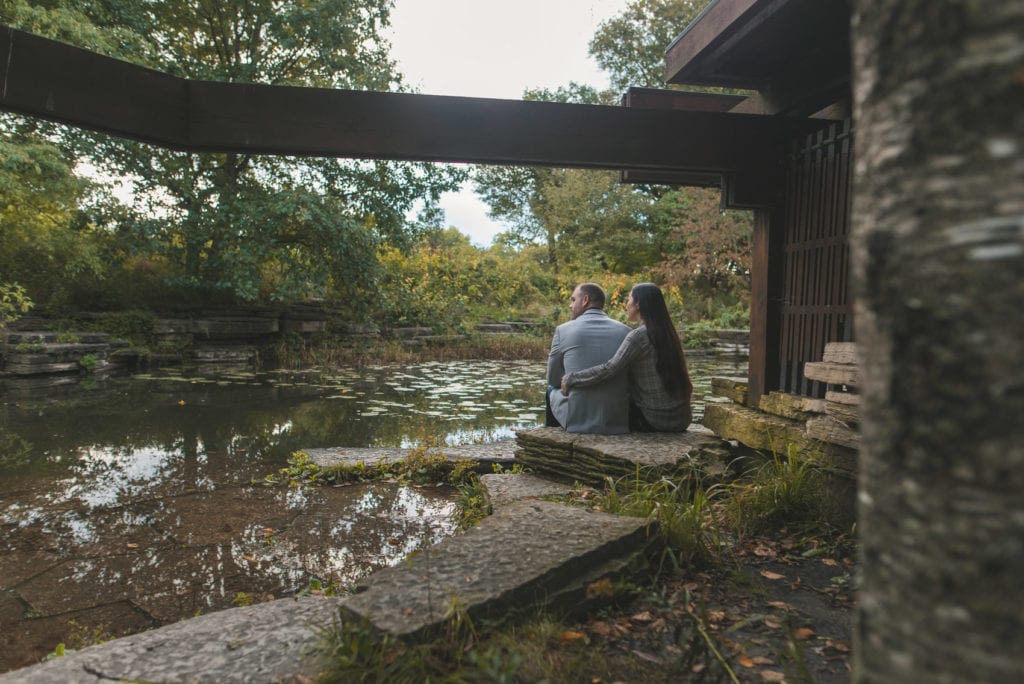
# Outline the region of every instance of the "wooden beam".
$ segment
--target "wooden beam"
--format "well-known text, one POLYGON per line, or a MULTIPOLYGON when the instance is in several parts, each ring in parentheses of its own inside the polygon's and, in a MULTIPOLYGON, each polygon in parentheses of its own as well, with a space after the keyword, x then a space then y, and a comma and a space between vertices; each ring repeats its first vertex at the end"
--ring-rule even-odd
POLYGON ((646 183, 681 186, 698 187, 721 187, 723 180, 721 174, 707 173, 691 173, 676 171, 648 171, 633 169, 628 169, 620 172, 620 183, 646 183))
POLYGON ((784 247, 781 226, 781 209, 762 208, 755 210, 752 242, 751 301, 747 406, 757 409, 762 396, 779 387, 780 359, 780 311, 784 257, 784 247))
POLYGON ((185 80, 0 26, 0 59, 6 60, 0 73, 0 108, 180 150, 529 165, 716 174, 769 174, 777 163, 778 143, 795 123, 777 118, 706 111, 653 110, 603 106, 211 82, 185 80))
POLYGON ((652 109, 667 109, 691 111, 707 111, 726 112, 731 110, 747 98, 743 95, 737 95, 677 90, 631 87, 622 97, 622 106, 652 109))

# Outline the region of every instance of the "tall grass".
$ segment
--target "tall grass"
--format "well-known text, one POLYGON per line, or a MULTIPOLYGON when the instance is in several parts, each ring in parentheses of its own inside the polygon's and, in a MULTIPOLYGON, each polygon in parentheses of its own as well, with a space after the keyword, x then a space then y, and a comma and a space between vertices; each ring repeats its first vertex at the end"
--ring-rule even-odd
POLYGON ((815 454, 801 454, 793 444, 787 446, 785 456, 773 450, 769 459, 757 467, 746 477, 727 486, 729 495, 723 498, 726 516, 734 530, 740 534, 759 534, 787 528, 822 526, 825 509, 823 478, 820 469, 815 466, 815 454))

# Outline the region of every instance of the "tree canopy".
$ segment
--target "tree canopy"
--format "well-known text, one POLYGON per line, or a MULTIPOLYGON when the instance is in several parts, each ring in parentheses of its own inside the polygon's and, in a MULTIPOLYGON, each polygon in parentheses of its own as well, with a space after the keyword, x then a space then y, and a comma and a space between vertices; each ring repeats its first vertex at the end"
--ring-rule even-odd
MULTIPOLYGON (((412 245, 419 226, 406 217, 419 206, 427 224, 441 193, 456 188, 463 174, 450 168, 425 164, 176 152, 92 134, 62 130, 58 140, 79 159, 86 160, 103 175, 127 180, 132 190, 132 209, 107 225, 131 253, 156 258, 164 278, 202 293, 223 292, 247 300, 272 300, 324 294, 357 295, 375 274, 376 248, 384 240, 400 247, 412 245)), ((371 90, 399 90, 403 87, 381 32, 389 20, 389 0, 171 0, 155 3, 144 0, 88 0, 45 2, 2 0, 0 14, 11 25, 190 79, 371 90)))

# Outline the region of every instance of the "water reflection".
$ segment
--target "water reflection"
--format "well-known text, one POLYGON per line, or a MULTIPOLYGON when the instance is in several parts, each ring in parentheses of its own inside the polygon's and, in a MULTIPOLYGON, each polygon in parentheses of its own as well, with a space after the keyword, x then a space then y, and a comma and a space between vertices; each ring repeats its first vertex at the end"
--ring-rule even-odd
MULTIPOLYGON (((293 594, 307 588, 312 578, 344 585, 454 532, 449 491, 381 483, 325 488, 267 488, 249 484, 285 465, 287 455, 300 448, 454 445, 498 440, 543 422, 543 362, 435 362, 410 366, 324 371, 257 373, 238 370, 202 376, 170 372, 52 387, 41 393, 6 385, 0 407, 0 671, 38 660, 69 634, 69 620, 119 636, 245 601, 293 594)), ((706 388, 706 376, 742 372, 736 363, 709 367, 703 359, 691 361, 698 397, 706 388)))

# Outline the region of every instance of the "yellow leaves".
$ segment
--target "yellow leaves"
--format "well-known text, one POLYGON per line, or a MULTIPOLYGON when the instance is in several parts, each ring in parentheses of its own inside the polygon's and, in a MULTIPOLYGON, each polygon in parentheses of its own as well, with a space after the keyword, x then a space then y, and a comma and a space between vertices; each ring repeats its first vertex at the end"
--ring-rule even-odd
POLYGON ((615 596, 614 588, 610 579, 606 578, 591 583, 587 588, 587 598, 589 599, 601 597, 606 597, 604 598, 615 596))
POLYGON ((583 640, 587 637, 583 633, 575 631, 567 630, 560 635, 560 640, 563 644, 581 640, 583 640))
POLYGON ((767 570, 761 570, 759 574, 767 579, 772 580, 781 580, 786 579, 784 575, 767 570))

